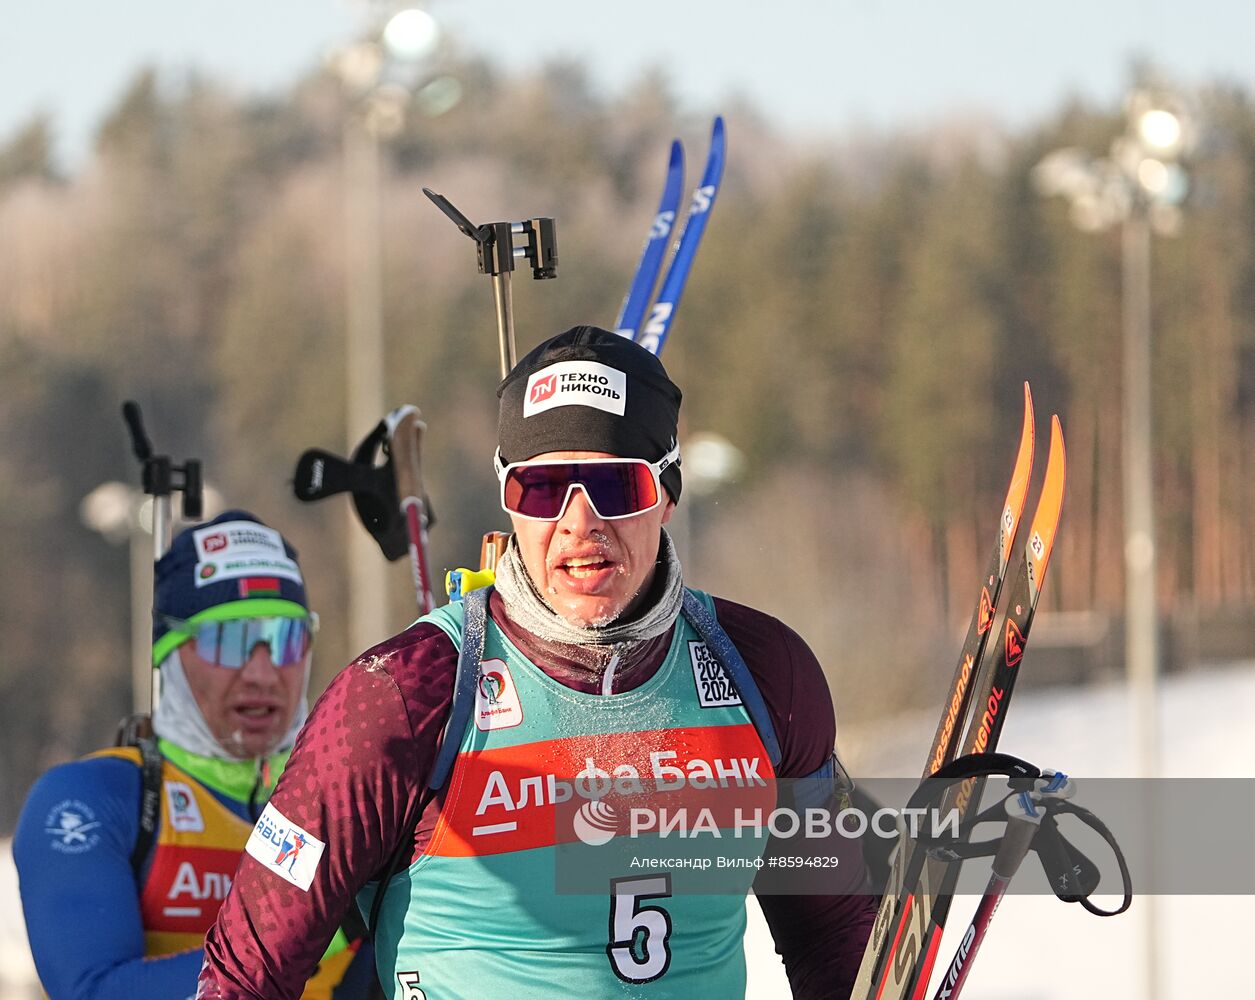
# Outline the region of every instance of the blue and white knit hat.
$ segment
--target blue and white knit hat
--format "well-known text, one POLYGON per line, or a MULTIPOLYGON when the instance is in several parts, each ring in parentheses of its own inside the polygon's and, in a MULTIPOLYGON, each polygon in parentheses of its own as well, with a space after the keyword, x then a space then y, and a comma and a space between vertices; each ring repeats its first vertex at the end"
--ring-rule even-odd
POLYGON ((246 511, 231 509, 203 525, 183 530, 156 564, 153 630, 153 663, 158 664, 187 637, 170 620, 194 623, 263 616, 309 617, 309 608, 296 551, 280 534, 246 511))

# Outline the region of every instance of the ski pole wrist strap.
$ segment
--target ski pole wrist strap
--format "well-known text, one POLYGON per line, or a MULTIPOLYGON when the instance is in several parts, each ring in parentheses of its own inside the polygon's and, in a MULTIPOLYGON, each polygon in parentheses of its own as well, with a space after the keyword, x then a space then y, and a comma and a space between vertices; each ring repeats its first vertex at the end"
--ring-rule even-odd
MULTIPOLYGON (((1044 814, 1029 848, 1037 854, 1054 894, 1064 902, 1079 902, 1086 910, 1100 916, 1115 916, 1128 908, 1132 899, 1131 878, 1124 855, 1109 828, 1091 811, 1066 799, 1072 789, 1065 776, 1042 771, 1030 763, 1005 753, 965 755, 939 769, 913 793, 907 808, 927 808, 942 799, 948 788, 961 781, 980 781, 989 776, 1005 776, 1014 794, 1027 794, 1044 814), (1122 903, 1115 910, 1103 910, 1089 900, 1099 887, 1101 872, 1091 860, 1062 834, 1056 819, 1059 814, 1071 814, 1095 832, 1110 846, 1120 871, 1123 895, 1122 903)), ((1006 820, 1005 797, 964 823, 956 835, 932 837, 922 834, 917 841, 936 859, 951 862, 997 855, 1004 838, 973 842, 967 839, 977 825, 1006 820)))

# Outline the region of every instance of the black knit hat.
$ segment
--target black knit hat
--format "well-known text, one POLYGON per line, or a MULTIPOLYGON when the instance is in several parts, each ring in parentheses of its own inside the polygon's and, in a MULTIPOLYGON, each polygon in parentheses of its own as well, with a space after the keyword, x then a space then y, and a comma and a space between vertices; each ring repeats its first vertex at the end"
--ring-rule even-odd
POLYGON ((183 530, 173 541, 170 548, 155 565, 153 640, 153 664, 159 664, 186 636, 174 630, 170 619, 193 622, 265 616, 308 617, 308 603, 295 549, 278 533, 247 511, 231 509, 207 523, 183 530))
MULTIPOLYGON (((502 464, 524 461, 540 454, 559 451, 594 451, 657 462, 675 446, 682 394, 655 355, 626 338, 597 327, 578 326, 539 345, 520 360, 499 387, 499 447, 502 464)), ((664 470, 660 481, 675 502, 682 491, 679 461, 664 470)))

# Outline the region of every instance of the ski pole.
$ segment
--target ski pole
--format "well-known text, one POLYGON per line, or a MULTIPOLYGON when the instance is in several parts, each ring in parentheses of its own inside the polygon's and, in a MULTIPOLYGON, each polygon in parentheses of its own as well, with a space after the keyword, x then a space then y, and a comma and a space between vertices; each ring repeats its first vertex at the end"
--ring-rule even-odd
POLYGON ((996 911, 1010 883, 1030 849, 1044 814, 1030 792, 1022 792, 1008 798, 1004 803, 1008 818, 1007 830, 993 862, 991 876, 975 914, 957 949, 946 975, 935 994, 933 1000, 957 1000, 975 957, 996 911))
POLYGON ((405 405, 393 411, 385 418, 389 436, 389 450, 395 466, 395 479, 400 509, 405 517, 412 571, 420 614, 424 615, 433 611, 434 603, 429 566, 427 533, 429 520, 421 483, 421 465, 420 458, 421 440, 426 427, 416 406, 405 405))
MULTIPOLYGON (((1028 852, 1037 853, 1053 892, 1063 902, 1076 903, 1095 915, 1109 917, 1124 912, 1132 903, 1132 884, 1126 860, 1113 834, 1092 812, 1071 802, 1076 786, 1062 773, 1040 770, 1027 762, 999 752, 966 755, 941 768, 933 779, 926 779, 912 796, 908 808, 929 806, 939 801, 948 801, 947 789, 954 784, 1001 774, 1007 777, 1013 793, 980 814, 961 819, 954 836, 921 836, 920 846, 928 855, 955 868, 965 860, 980 857, 993 857, 992 872, 978 907, 932 1000, 957 1000, 995 912, 1028 852), (1119 869, 1124 901, 1117 908, 1107 911, 1095 905, 1090 898, 1098 889, 1102 877, 1097 867, 1063 836, 1055 820, 1059 814, 1070 814, 1100 836, 1110 848, 1119 869), (965 839, 979 825, 1000 820, 1007 822, 1003 837, 981 842, 965 839)), ((909 994, 915 1000, 927 996, 928 978, 940 932, 931 938, 930 960, 909 994)))
POLYGON ((348 460, 321 449, 308 449, 300 456, 292 480, 295 497, 304 502, 314 502, 347 491, 362 524, 378 544, 387 561, 397 561, 409 552, 419 608, 425 614, 434 607, 427 543, 429 530, 436 524, 435 513, 423 487, 421 464, 421 437, 426 428, 417 407, 407 404, 388 413, 356 447, 348 460), (381 450, 384 456, 384 464, 376 464, 381 450))
MULTIPOLYGON (((133 452, 141 465, 142 490, 152 498, 152 529, 154 564, 161 559, 170 546, 172 533, 171 494, 177 491, 182 493, 182 515, 184 520, 197 521, 203 516, 203 483, 200 461, 188 458, 182 465, 175 465, 169 455, 156 455, 144 428, 141 410, 137 402, 130 400, 123 403, 122 414, 130 434, 133 452)), ((151 675, 150 698, 150 714, 156 710, 160 695, 160 667, 153 665, 151 675)))

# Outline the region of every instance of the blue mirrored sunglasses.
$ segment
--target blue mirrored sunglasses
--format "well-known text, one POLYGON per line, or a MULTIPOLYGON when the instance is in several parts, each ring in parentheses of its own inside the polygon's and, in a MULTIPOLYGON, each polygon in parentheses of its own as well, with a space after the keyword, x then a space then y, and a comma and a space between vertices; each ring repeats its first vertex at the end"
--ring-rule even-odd
POLYGON ((283 667, 302 663, 310 648, 317 626, 317 616, 306 618, 276 617, 256 617, 194 623, 166 617, 165 621, 172 629, 195 641, 195 652, 201 659, 227 669, 239 669, 245 664, 258 644, 267 645, 274 666, 283 667))

